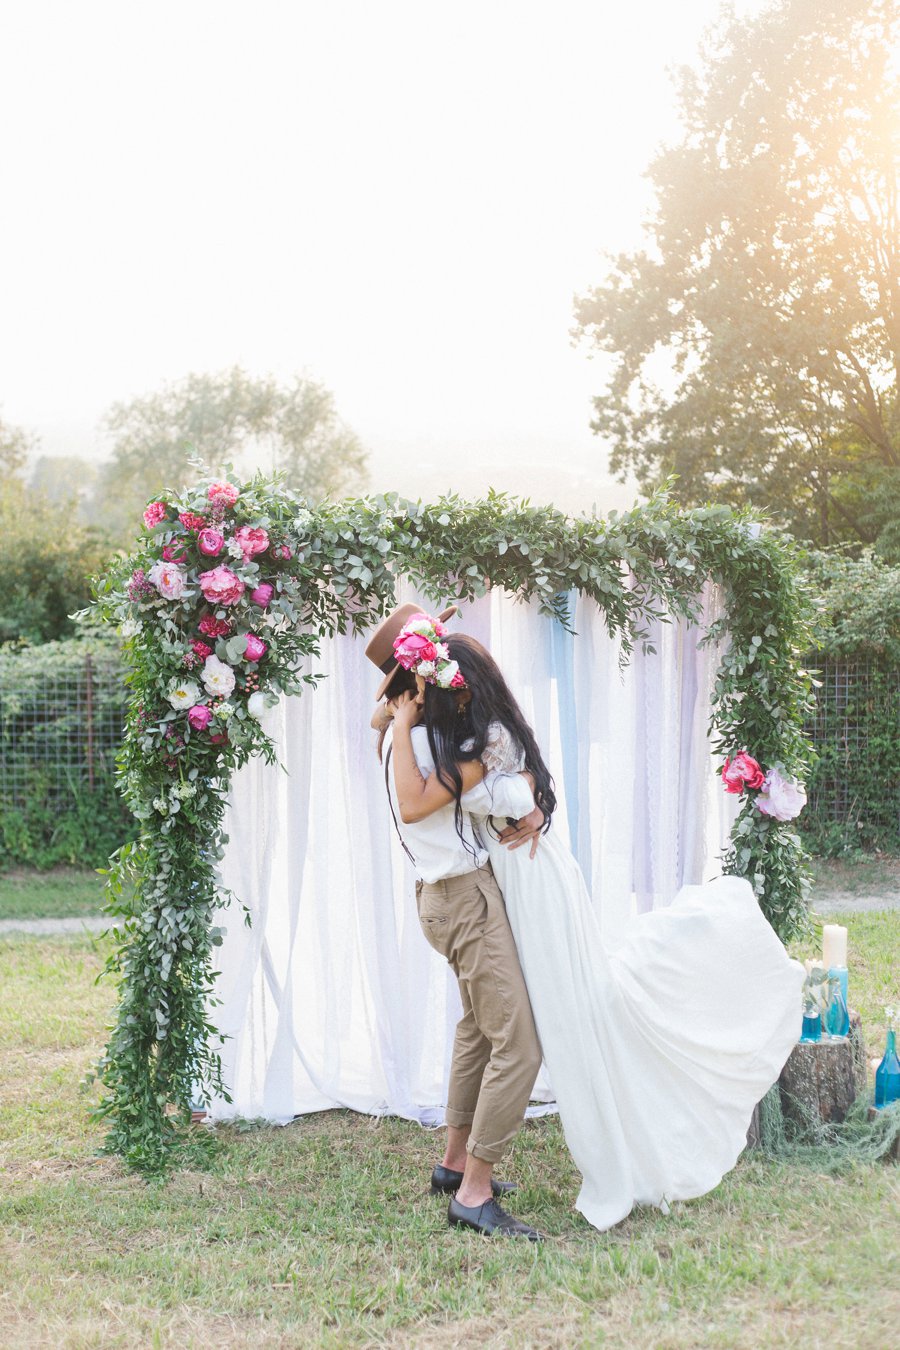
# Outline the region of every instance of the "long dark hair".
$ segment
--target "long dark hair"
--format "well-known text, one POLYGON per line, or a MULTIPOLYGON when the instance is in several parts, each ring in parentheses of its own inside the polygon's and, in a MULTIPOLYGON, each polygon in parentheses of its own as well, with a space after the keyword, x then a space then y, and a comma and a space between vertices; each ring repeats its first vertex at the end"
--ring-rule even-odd
POLYGON ((553 782, 533 734, 498 665, 483 645, 469 635, 456 633, 445 639, 451 658, 458 662, 468 688, 464 692, 426 684, 424 702, 424 721, 439 780, 455 797, 456 829, 462 839, 462 777, 458 767, 460 761, 480 760, 486 748, 490 724, 502 723, 524 752, 526 769, 535 779, 535 803, 543 812, 546 832, 557 804, 553 782))

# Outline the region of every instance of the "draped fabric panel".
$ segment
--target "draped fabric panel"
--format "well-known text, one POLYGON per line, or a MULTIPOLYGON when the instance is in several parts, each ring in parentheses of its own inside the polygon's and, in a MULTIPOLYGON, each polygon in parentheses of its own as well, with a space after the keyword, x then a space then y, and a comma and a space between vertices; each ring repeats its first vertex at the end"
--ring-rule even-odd
MULTIPOLYGON (((213 1019, 223 1035, 223 1071, 234 1102, 215 1101, 212 1115, 286 1121, 299 1114, 339 1106, 436 1124, 442 1119, 453 1029, 460 1011, 455 981, 444 961, 423 940, 416 916, 413 873, 394 831, 370 721, 378 674, 364 656, 364 638, 342 635, 323 641, 316 668, 327 676, 315 690, 283 701, 266 716, 283 769, 254 759, 234 776, 225 825, 229 838, 220 873, 234 897, 220 921, 225 930, 213 1019)), ((452 626, 476 637, 492 650, 531 723, 556 781, 559 804, 553 827, 572 848, 586 876, 609 945, 616 946, 632 913, 668 904, 681 884, 712 879, 730 827, 732 810, 715 777, 706 731, 717 652, 699 645, 701 629, 682 622, 654 626, 655 655, 635 652, 626 667, 595 603, 569 596, 576 633, 496 590, 463 610, 452 626)), ((711 586, 704 595, 704 624, 719 608, 711 586)), ((410 587, 400 586, 400 599, 421 600, 410 587)))

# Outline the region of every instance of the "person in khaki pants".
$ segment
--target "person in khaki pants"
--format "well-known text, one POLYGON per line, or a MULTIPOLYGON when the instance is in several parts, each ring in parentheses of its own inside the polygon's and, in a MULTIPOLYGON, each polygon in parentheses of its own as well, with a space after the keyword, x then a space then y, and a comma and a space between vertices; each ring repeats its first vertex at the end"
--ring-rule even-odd
MULTIPOLYGON (((416 890, 420 924, 429 944, 444 956, 457 976, 463 1013, 455 1034, 446 1115, 449 1136, 442 1163, 432 1172, 431 1193, 450 1193, 448 1224, 490 1234, 541 1240, 537 1230, 506 1212, 497 1201, 516 1187, 493 1178, 493 1171, 521 1124, 541 1062, 541 1049, 503 898, 488 861, 487 851, 470 816, 498 815, 519 822, 508 831, 512 847, 536 838, 546 819, 536 806, 527 774, 487 774, 478 760, 461 765, 459 811, 454 796, 438 779, 425 728, 416 726, 421 709, 414 682, 396 660, 394 644, 421 615, 414 605, 404 605, 386 619, 367 644, 366 653, 385 674, 376 697, 389 699, 376 713, 372 723, 382 732, 383 762, 392 815, 404 848, 419 874, 416 890)), ((456 611, 453 606, 436 620, 432 636, 439 639, 443 621, 456 611)))

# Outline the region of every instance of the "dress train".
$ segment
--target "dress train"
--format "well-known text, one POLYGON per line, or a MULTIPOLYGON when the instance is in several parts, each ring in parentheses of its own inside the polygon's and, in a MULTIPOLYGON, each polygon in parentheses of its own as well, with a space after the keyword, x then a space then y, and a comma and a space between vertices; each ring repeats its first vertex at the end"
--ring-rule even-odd
POLYGON ((798 1037, 803 968, 791 959, 763 915, 748 881, 732 877, 681 889, 670 906, 634 918, 620 947, 608 953, 578 863, 550 830, 531 861, 524 848, 511 851, 490 837, 491 863, 504 896, 568 1147, 584 1180, 576 1206, 594 1227, 606 1229, 623 1219, 637 1203, 660 1206, 708 1193, 733 1166, 744 1148, 752 1110, 777 1077, 798 1037))

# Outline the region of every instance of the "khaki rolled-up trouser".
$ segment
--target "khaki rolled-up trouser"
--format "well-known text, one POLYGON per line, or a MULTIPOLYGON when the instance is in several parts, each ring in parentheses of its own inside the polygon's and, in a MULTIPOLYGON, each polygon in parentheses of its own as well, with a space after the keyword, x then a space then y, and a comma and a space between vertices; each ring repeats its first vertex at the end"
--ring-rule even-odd
POLYGON ((445 957, 458 978, 463 1014, 456 1030, 448 1091, 447 1124, 454 1126, 472 1125, 467 1147, 475 1157, 496 1163, 519 1128, 541 1063, 541 1052, 526 988, 502 894, 489 865, 463 875, 434 883, 417 882, 416 894, 421 927, 430 945, 445 957))

